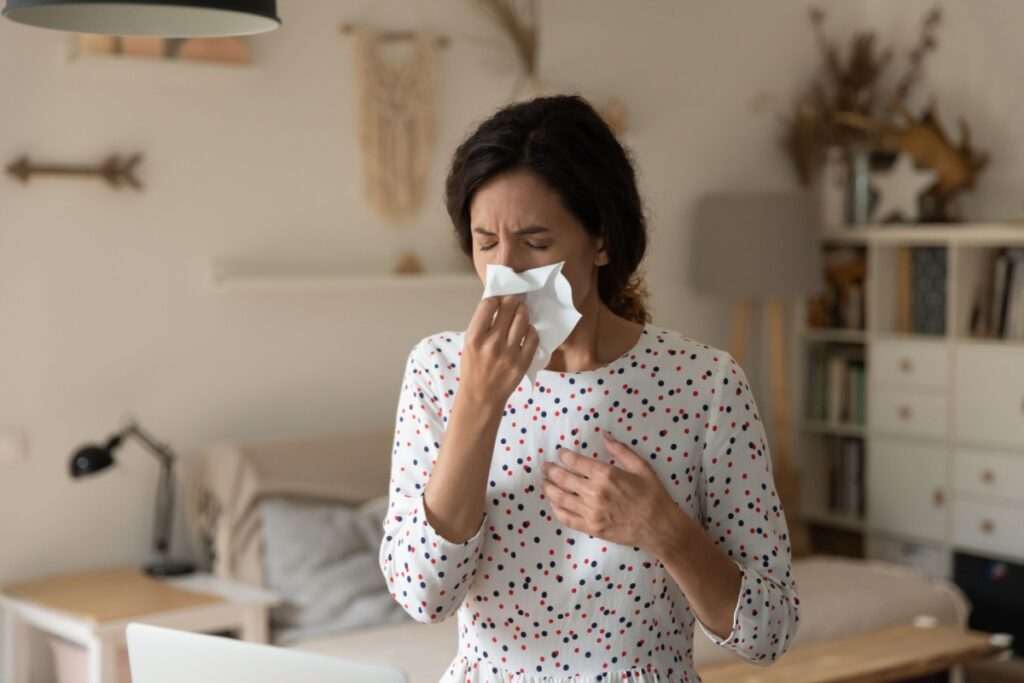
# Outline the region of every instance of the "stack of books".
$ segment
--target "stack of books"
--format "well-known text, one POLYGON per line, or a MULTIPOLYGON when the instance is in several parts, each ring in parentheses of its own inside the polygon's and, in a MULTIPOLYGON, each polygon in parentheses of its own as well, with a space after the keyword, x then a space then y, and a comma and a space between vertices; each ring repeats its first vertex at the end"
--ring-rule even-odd
POLYGON ((971 336, 1016 340, 1024 340, 1024 247, 994 249, 977 285, 970 321, 970 332, 971 336))
POLYGON ((860 519, 864 517, 865 508, 864 481, 864 440, 857 437, 842 437, 829 441, 831 447, 825 455, 828 459, 828 498, 826 502, 827 511, 834 514, 860 519))
POLYGON ((862 348, 836 345, 820 345, 812 348, 808 354, 809 364, 807 395, 807 418, 838 423, 865 424, 865 363, 862 348))

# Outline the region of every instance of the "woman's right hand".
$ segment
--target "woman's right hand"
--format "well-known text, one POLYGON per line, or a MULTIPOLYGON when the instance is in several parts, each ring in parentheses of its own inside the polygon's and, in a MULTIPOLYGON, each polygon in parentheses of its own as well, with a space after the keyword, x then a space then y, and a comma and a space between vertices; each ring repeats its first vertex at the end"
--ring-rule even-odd
POLYGON ((501 408, 521 381, 535 354, 539 341, 537 330, 529 323, 527 307, 519 301, 519 295, 488 296, 481 299, 465 332, 459 372, 459 393, 465 392, 474 402, 478 401, 501 408))

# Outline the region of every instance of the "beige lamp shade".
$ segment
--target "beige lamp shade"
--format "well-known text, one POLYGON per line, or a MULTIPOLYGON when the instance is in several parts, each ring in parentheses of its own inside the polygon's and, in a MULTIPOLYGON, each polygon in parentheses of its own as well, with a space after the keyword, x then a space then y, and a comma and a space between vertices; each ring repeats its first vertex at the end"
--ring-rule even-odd
POLYGON ((691 283, 697 291, 713 296, 734 299, 732 341, 729 349, 739 363, 745 363, 750 314, 754 302, 765 302, 774 429, 773 459, 779 498, 786 513, 794 557, 806 556, 813 551, 813 544, 800 512, 800 473, 793 467, 790 418, 790 398, 787 379, 784 301, 788 298, 808 296, 820 292, 824 285, 817 235, 817 202, 807 193, 725 193, 706 196, 699 200, 696 211, 691 283))
POLYGON ((812 194, 804 193, 719 193, 702 196, 696 208, 690 279, 693 288, 702 293, 723 298, 757 300, 807 296, 820 292, 824 286, 820 249, 817 242, 817 206, 812 194))

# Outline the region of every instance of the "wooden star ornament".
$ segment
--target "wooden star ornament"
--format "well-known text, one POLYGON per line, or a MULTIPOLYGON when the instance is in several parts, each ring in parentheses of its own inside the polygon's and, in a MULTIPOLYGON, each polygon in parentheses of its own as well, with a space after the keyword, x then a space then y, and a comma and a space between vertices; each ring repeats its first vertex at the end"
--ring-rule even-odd
POLYGON ((938 178, 934 170, 918 169, 909 155, 899 154, 890 169, 871 171, 870 182, 877 194, 871 217, 872 223, 881 223, 897 217, 904 222, 916 222, 919 218, 919 200, 922 194, 936 183, 938 178))

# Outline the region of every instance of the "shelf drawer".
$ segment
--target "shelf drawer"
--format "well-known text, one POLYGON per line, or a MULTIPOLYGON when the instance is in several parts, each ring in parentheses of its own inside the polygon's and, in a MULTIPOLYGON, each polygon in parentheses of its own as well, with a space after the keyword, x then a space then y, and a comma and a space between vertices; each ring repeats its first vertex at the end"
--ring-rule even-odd
POLYGON ((1024 351, 1017 349, 1004 349, 990 345, 983 347, 966 346, 957 349, 956 366, 956 414, 955 429, 958 438, 1018 446, 1024 446, 1024 351))
POLYGON ((869 402, 869 426, 872 431, 914 436, 943 437, 946 431, 948 402, 945 394, 934 394, 917 391, 901 390, 878 386, 872 386, 869 402))
POLYGON ((954 544, 979 550, 1014 554, 1019 555, 1024 552, 1024 535, 1021 531, 1024 527, 1024 508, 1018 508, 993 504, 980 503, 958 499, 954 502, 954 544))
POLYGON ((908 342, 904 341, 882 340, 870 344, 868 365, 871 382, 884 384, 895 383, 944 389, 948 384, 949 351, 945 343, 908 342))
POLYGON ((870 437, 868 445, 868 463, 867 470, 868 496, 867 507, 869 526, 875 530, 926 538, 941 541, 945 540, 947 496, 945 446, 908 442, 897 439, 870 437))
POLYGON ((957 492, 961 492, 1001 496, 1017 500, 1024 505, 1024 455, 960 448, 955 454, 955 470, 954 485, 957 492))

